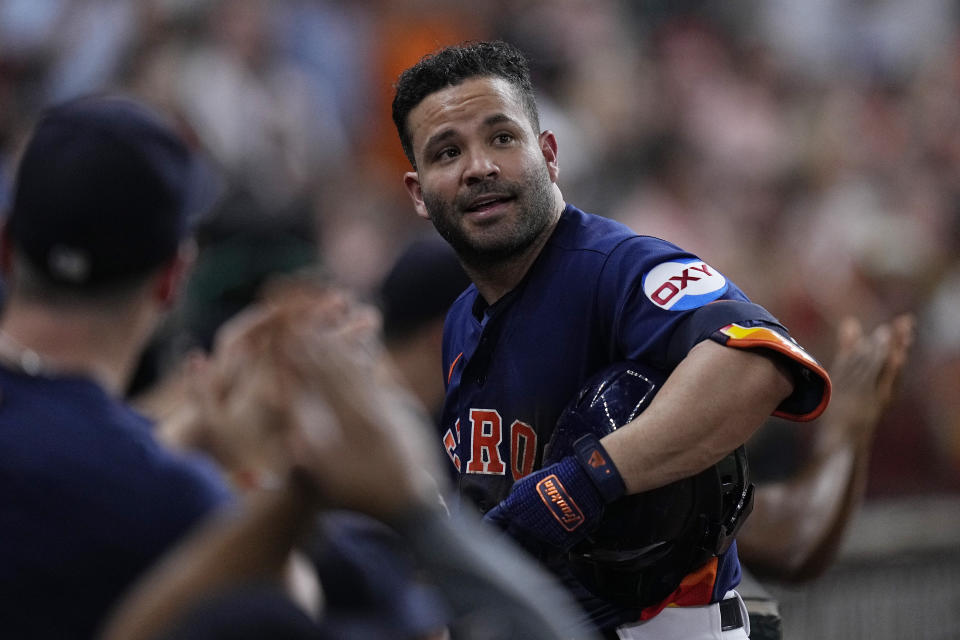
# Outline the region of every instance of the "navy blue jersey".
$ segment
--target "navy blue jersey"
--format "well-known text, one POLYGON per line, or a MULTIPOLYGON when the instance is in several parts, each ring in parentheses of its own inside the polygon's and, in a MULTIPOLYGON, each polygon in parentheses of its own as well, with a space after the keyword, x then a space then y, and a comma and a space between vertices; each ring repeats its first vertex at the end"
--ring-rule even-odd
POLYGON ((515 481, 539 467, 543 449, 562 410, 591 375, 614 361, 638 360, 667 371, 677 366, 668 349, 672 330, 693 310, 717 298, 747 300, 742 292, 708 264, 672 244, 656 238, 636 234, 618 222, 584 213, 568 204, 548 242, 522 282, 492 306, 487 306, 472 285, 453 304, 445 323, 443 357, 446 364, 447 392, 442 418, 447 450, 458 476, 460 491, 486 512, 505 497, 515 481))
POLYGON ((0 570, 0 635, 21 638, 91 638, 104 613, 133 580, 203 516, 232 497, 216 468, 204 460, 176 456, 154 440, 149 421, 109 395, 91 380, 77 377, 51 378, 29 376, 0 368, 0 570))
MULTIPOLYGON (((615 361, 638 360, 663 370, 672 370, 685 354, 670 346, 674 330, 690 314, 707 303, 722 299, 746 301, 747 297, 712 266, 667 241, 637 234, 620 223, 583 212, 568 204, 544 248, 518 287, 489 307, 471 285, 450 309, 445 326, 443 352, 447 392, 440 428, 460 493, 485 512, 505 498, 515 481, 540 467, 543 453, 559 415, 590 376, 615 361)), ((740 580, 735 546, 713 568, 703 603, 717 600, 740 580)), ((612 607, 573 588, 594 620, 615 613, 612 607)))

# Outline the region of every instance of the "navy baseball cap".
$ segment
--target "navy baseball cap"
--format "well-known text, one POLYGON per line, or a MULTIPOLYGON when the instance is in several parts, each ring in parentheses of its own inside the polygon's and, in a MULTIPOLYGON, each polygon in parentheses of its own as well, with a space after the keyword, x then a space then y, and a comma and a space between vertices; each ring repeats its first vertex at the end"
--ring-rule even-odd
POLYGON ((92 286, 146 273, 172 258, 189 231, 190 213, 199 210, 202 190, 196 156, 157 112, 134 100, 119 96, 84 97, 50 108, 42 114, 29 139, 19 165, 7 229, 14 246, 34 266, 55 282, 79 287, 92 286))
POLYGON ((400 339, 414 332, 433 320, 444 317, 448 309, 457 298, 471 283, 452 248, 437 235, 415 238, 405 246, 380 284, 378 293, 383 320, 384 335, 387 340, 400 339))

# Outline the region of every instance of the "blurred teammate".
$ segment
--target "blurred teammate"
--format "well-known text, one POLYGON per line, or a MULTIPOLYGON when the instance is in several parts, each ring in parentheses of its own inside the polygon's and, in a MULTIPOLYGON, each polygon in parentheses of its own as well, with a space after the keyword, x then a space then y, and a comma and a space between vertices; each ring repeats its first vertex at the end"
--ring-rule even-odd
POLYGON ((706 262, 662 240, 636 235, 621 225, 565 204, 559 189, 558 143, 552 132, 540 130, 526 61, 516 49, 503 43, 478 43, 441 50, 404 72, 399 78, 392 111, 404 150, 414 169, 403 177, 416 210, 451 244, 474 284, 456 301, 446 321, 443 351, 447 395, 441 422, 442 440, 461 494, 562 577, 596 627, 622 638, 746 638, 746 613, 734 589, 740 578, 735 544, 697 570, 660 602, 623 606, 589 592, 570 575, 564 552, 587 538, 600 521, 606 504, 696 474, 741 445, 771 412, 808 420, 824 409, 830 384, 820 366, 789 338, 785 329, 706 262), (602 439, 582 439, 573 454, 540 470, 543 449, 561 412, 590 376, 618 360, 638 360, 672 373, 649 408, 634 421, 602 439))
MULTIPOLYGON (((199 448, 217 459, 240 493, 249 496, 281 484, 293 462, 287 441, 290 428, 282 418, 296 400, 295 389, 309 381, 292 365, 289 354, 298 349, 308 327, 337 333, 352 341, 355 348, 377 354, 383 351, 374 340, 380 326, 375 310, 358 303, 316 277, 305 274, 269 278, 261 299, 248 302, 247 308, 219 328, 215 350, 207 360, 194 359, 177 386, 186 391, 168 402, 176 408, 160 425, 165 440, 177 446, 199 448)), ((317 515, 312 532, 304 535, 303 556, 322 584, 324 609, 320 626, 327 635, 345 637, 437 638, 447 624, 447 612, 440 598, 418 580, 413 566, 393 532, 384 524, 355 511, 325 510, 317 515)), ((308 581, 296 596, 311 612, 317 608, 308 581)))
POLYGON ((188 217, 194 202, 192 153, 155 113, 125 98, 84 98, 45 111, 32 133, 18 168, 12 206, 2 236, 2 269, 8 292, 0 328, 0 529, 0 627, 5 638, 81 638, 91 636, 107 608, 129 583, 201 518, 229 500, 231 493, 211 464, 169 453, 154 440, 150 423, 119 400, 141 350, 162 315, 173 302, 188 262, 188 217))
POLYGON ((429 427, 422 409, 394 379, 363 310, 337 291, 296 285, 279 287, 221 329, 212 360, 198 374, 185 430, 200 430, 203 440, 250 488, 246 509, 228 518, 216 518, 167 557, 129 596, 111 620, 104 637, 110 640, 163 638, 256 637, 384 639, 444 638, 444 622, 455 639, 517 638, 551 640, 569 636, 572 605, 559 586, 511 547, 477 537, 476 532, 451 521, 440 507, 436 478, 442 459, 429 440, 429 427), (318 513, 331 511, 340 524, 335 542, 366 550, 359 559, 334 548, 334 561, 342 570, 320 571, 325 606, 313 620, 275 589, 265 585, 288 552, 312 530, 318 513), (372 531, 370 517, 394 531, 390 547, 357 538, 372 531), (399 593, 373 599, 355 579, 358 572, 378 590, 394 587, 399 593), (360 526, 345 529, 356 537, 344 539, 343 518, 348 515, 360 526), (421 599, 413 585, 429 586, 430 599, 421 599), (415 579, 401 574, 406 561, 415 567, 415 579))
POLYGON ((443 375, 440 362, 444 319, 451 304, 469 285, 470 281, 459 263, 453 250, 439 238, 431 236, 416 239, 405 246, 381 282, 378 291, 379 302, 382 313, 384 342, 390 357, 411 389, 438 421, 444 397, 443 375))

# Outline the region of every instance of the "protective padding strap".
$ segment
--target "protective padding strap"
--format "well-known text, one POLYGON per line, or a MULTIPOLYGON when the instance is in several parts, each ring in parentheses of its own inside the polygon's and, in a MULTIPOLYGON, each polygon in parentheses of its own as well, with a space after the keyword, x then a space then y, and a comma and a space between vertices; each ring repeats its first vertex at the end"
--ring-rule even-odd
POLYGON ((721 328, 710 337, 716 341, 730 347, 748 349, 762 348, 774 351, 785 356, 797 366, 792 367, 795 379, 794 392, 778 406, 773 415, 787 419, 798 421, 809 421, 818 417, 824 410, 829 402, 832 389, 831 381, 825 369, 811 356, 791 339, 786 337, 776 330, 762 326, 747 327, 734 323, 721 328))
POLYGON ((623 495, 626 489, 624 481, 604 448, 594 434, 588 433, 576 440, 573 444, 574 456, 583 468, 586 474, 596 486, 600 494, 606 503, 610 503, 623 495))

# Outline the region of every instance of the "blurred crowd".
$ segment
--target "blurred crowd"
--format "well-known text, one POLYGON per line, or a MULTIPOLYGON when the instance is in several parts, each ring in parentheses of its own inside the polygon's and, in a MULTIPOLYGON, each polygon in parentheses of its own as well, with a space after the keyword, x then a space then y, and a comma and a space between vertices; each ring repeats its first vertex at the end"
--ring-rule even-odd
POLYGON ((853 313, 868 327, 907 311, 918 316, 917 342, 900 388, 878 431, 868 496, 960 491, 960 143, 960 11, 952 0, 679 1, 521 0, 478 2, 426 0, 0 0, 0 209, 7 207, 18 150, 43 105, 94 91, 122 89, 168 112, 208 158, 211 210, 199 223, 200 258, 172 339, 209 346, 214 328, 244 305, 266 274, 314 265, 363 296, 370 296, 405 242, 433 231, 412 210, 400 178, 408 169, 389 116, 393 82, 400 71, 440 45, 471 39, 504 38, 521 47, 531 59, 543 126, 557 132, 560 148, 560 184, 567 201, 698 253, 781 319, 812 353, 829 363, 839 318, 853 313))

